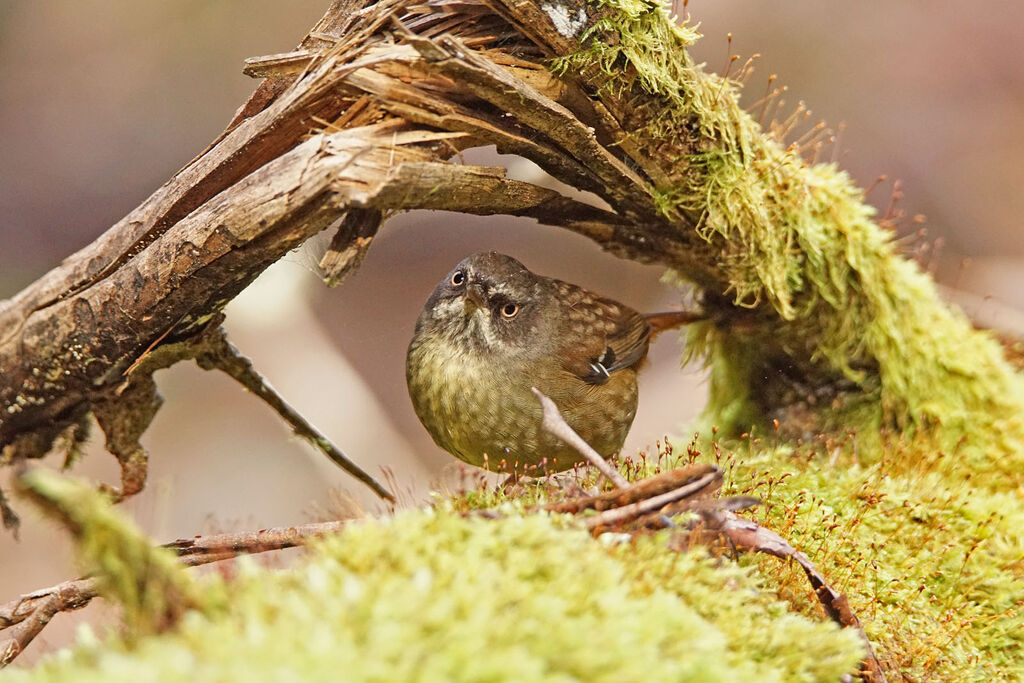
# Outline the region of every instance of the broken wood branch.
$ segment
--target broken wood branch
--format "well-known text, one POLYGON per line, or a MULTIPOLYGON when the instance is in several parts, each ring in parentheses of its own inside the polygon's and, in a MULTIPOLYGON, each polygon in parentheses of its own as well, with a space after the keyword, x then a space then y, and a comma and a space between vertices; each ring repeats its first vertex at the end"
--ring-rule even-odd
POLYGON ((341 531, 348 522, 342 521, 328 521, 324 522, 282 527, 277 527, 248 532, 226 533, 179 539, 161 546, 171 549, 180 557, 203 557, 225 553, 242 554, 251 554, 294 547, 302 544, 310 539, 341 531))
MULTIPOLYGON (((324 265, 333 284, 360 265, 383 218, 395 210, 427 208, 530 217, 580 233, 616 251, 644 248, 648 260, 659 260, 658 243, 638 240, 637 216, 663 221, 628 190, 611 186, 617 177, 641 189, 644 183, 549 94, 564 93, 564 87, 539 64, 529 40, 511 39, 512 27, 483 2, 406 4, 400 0, 334 2, 294 52, 250 61, 248 69, 268 76, 220 137, 108 232, 0 307, 0 447, 5 464, 45 455, 58 434, 94 413, 122 467, 121 487, 108 490, 119 499, 144 487, 148 455, 138 442, 160 405, 151 370, 193 357, 191 345, 228 302, 268 265, 345 214, 324 265), (562 178, 635 207, 628 214, 596 208, 534 185, 504 178, 502 170, 444 164, 443 160, 464 146, 490 143, 538 160, 562 178), (405 44, 388 30, 394 20, 401 23, 405 44), (458 28, 465 29, 465 43, 446 36, 458 28), (451 51, 480 50, 496 62, 469 53, 456 55, 451 51), (513 118, 495 109, 508 101, 513 118), (472 76, 472 87, 452 79, 472 76)), ((4 521, 14 525, 17 516, 3 505, 4 521)))
MULTIPOLYGON (((81 609, 101 594, 97 578, 85 577, 28 593, 13 601, 0 605, 0 631, 11 629, 6 638, 0 641, 0 669, 20 655, 56 614, 81 609)), ((345 525, 344 520, 265 529, 259 531, 217 534, 177 540, 162 546, 175 552, 185 566, 197 566, 234 558, 241 554, 254 554, 299 546, 311 539, 340 531, 345 525)))
POLYGON ((448 165, 429 162, 437 154, 429 146, 464 134, 419 130, 399 120, 315 136, 263 167, 248 180, 209 200, 158 238, 127 267, 119 269, 75 295, 31 316, 20 337, 0 346, 0 366, 10 361, 10 379, 22 378, 20 390, 0 424, 0 436, 8 461, 43 456, 57 431, 92 408, 108 436, 108 445, 123 464, 123 482, 118 497, 139 491, 145 480, 146 455, 137 442, 159 404, 151 378, 152 370, 195 356, 188 340, 197 338, 226 303, 266 266, 335 220, 347 206, 383 210, 446 207, 484 215, 499 213, 530 216, 588 234, 614 231, 618 217, 531 184, 504 178, 504 169, 448 165), (32 425, 54 432, 48 439, 18 437, 32 425), (140 363, 161 346, 158 365, 140 363), (131 323, 132 335, 107 333, 131 323), (70 355, 50 356, 54 349, 70 349, 70 355))
POLYGON ((696 463, 687 467, 675 468, 607 492, 592 496, 582 496, 547 505, 544 509, 552 512, 578 514, 586 510, 594 510, 599 512, 628 505, 654 497, 689 484, 717 470, 714 466, 703 463, 696 463))

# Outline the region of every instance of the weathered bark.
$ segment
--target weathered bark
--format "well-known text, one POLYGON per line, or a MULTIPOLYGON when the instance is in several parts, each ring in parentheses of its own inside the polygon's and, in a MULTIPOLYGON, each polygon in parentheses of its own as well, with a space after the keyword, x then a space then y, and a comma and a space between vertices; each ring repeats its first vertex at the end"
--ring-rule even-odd
MULTIPOLYGON (((431 35, 430 15, 408 15, 397 2, 383 2, 358 15, 360 4, 335 2, 294 54, 253 61, 247 70, 270 75, 217 141, 108 232, 0 307, 0 439, 5 461, 42 456, 60 432, 94 411, 124 469, 121 495, 131 495, 144 485, 146 455, 137 441, 160 405, 150 372, 195 355, 190 345, 220 310, 267 266, 350 210, 357 212, 423 208, 529 216, 574 230, 625 254, 647 241, 637 216, 656 221, 650 206, 632 195, 644 182, 604 147, 572 113, 492 63, 464 52, 462 60, 449 58, 459 45, 450 39, 438 44, 409 35, 413 45, 399 45, 384 30, 393 16, 401 16, 431 35), (607 196, 618 213, 588 206, 546 189, 503 178, 503 170, 446 164, 442 160, 461 148, 494 140, 502 148, 541 161, 564 179, 607 196), (473 91, 517 110, 522 121, 513 123, 483 101, 463 104, 473 91), (469 92, 444 76, 470 80, 469 92), (140 362, 160 348, 159 364, 140 362), (530 127, 533 123, 555 136, 555 143, 530 127)), ((354 248, 355 266, 372 238, 377 222, 343 221, 331 247, 338 254, 354 248)), ((666 260, 659 245, 642 248, 646 260, 666 260)), ((469 4, 469 18, 487 15, 486 6, 469 4)), ((451 17, 441 7, 433 19, 451 17)), ((491 14, 488 25, 505 25, 491 14)), ((537 66, 521 62, 537 76, 537 66)))

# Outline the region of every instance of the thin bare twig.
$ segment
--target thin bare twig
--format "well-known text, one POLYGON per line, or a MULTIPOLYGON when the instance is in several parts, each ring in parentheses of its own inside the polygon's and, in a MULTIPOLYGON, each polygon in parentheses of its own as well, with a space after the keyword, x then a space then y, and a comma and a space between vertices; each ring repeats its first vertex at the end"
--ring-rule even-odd
POLYGON ((543 428, 572 446, 600 471, 602 475, 618 488, 623 489, 629 487, 629 482, 617 471, 567 424, 554 402, 535 387, 530 388, 540 402, 543 410, 543 428))
POLYGON ((611 509, 594 516, 584 518, 584 525, 589 529, 610 526, 633 520, 645 514, 659 510, 665 506, 696 494, 702 491, 722 478, 722 472, 715 470, 690 483, 669 492, 635 503, 618 508, 611 509))
POLYGON ((252 393, 261 399, 291 425, 296 435, 300 436, 322 452, 344 470, 366 485, 380 497, 392 503, 396 501, 392 493, 350 459, 327 438, 284 400, 253 366, 252 362, 234 347, 221 329, 209 336, 205 349, 196 356, 196 361, 204 370, 217 369, 232 377, 252 393))
POLYGON ((679 488, 696 480, 711 472, 717 471, 713 465, 702 463, 695 463, 687 466, 665 471, 631 484, 626 489, 617 489, 590 496, 580 489, 576 497, 545 505, 544 509, 549 512, 578 514, 590 509, 600 512, 645 500, 679 488))
POLYGON ((210 535, 177 540, 163 545, 183 557, 203 556, 208 554, 239 553, 249 554, 298 546, 309 539, 340 531, 346 525, 344 521, 325 522, 265 529, 256 531, 210 535))

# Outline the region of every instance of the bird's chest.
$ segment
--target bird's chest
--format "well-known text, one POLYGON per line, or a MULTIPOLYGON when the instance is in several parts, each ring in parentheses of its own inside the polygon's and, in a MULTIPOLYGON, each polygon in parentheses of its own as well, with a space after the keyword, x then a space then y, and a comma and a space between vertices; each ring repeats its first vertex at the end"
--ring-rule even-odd
POLYGON ((530 392, 530 382, 505 359, 484 353, 468 352, 445 340, 435 340, 419 346, 410 353, 408 375, 411 398, 418 415, 441 446, 464 455, 477 452, 484 444, 478 442, 487 441, 489 448, 495 438, 522 432, 527 424, 539 420, 539 405, 530 392))
POLYGON ((442 338, 416 339, 410 349, 407 370, 410 393, 417 414, 438 445, 463 460, 475 465, 507 471, 514 468, 500 463, 537 465, 545 461, 553 469, 565 469, 581 458, 575 450, 543 430, 541 405, 531 391, 534 386, 554 400, 568 424, 603 455, 620 449, 636 409, 636 374, 628 369, 617 372, 603 385, 590 385, 562 369, 553 356, 537 356, 526 360, 466 350, 442 338))
POLYGON ((427 398, 446 404, 453 404, 473 399, 480 399, 504 388, 509 382, 509 371, 499 359, 484 354, 467 352, 456 344, 439 338, 417 348, 412 354, 410 362, 415 365, 419 377, 414 378, 425 393, 438 395, 427 398))

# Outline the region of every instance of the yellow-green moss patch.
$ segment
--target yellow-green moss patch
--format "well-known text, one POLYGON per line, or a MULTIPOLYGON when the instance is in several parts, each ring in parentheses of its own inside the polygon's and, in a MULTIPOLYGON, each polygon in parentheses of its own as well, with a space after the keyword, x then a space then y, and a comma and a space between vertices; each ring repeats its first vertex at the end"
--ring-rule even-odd
MULTIPOLYGON (((888 668, 910 680, 1024 680, 1024 503, 1020 491, 996 492, 944 474, 948 460, 913 443, 887 443, 876 452, 867 454, 869 465, 854 457, 851 449, 773 447, 766 438, 758 443, 732 443, 737 452, 723 457, 727 492, 760 495, 768 504, 752 516, 805 552, 847 597, 888 668)), ((758 569, 796 609, 815 615, 819 612, 803 573, 796 567, 765 556, 747 556, 741 564, 758 569)))
POLYGON ((616 681, 682 680, 703 681, 762 681, 833 680, 854 669, 861 654, 857 638, 831 624, 791 613, 762 590, 749 573, 728 564, 719 567, 699 553, 680 555, 664 549, 664 538, 646 539, 634 546, 609 548, 559 518, 511 514, 504 520, 467 519, 445 512, 426 511, 404 514, 395 520, 359 523, 336 537, 324 540, 296 568, 274 572, 249 566, 230 584, 230 606, 210 618, 191 613, 174 633, 143 639, 131 650, 114 639, 101 643, 87 635, 73 650, 49 657, 35 671, 12 674, 12 680, 94 681, 139 680, 313 680, 616 681))

